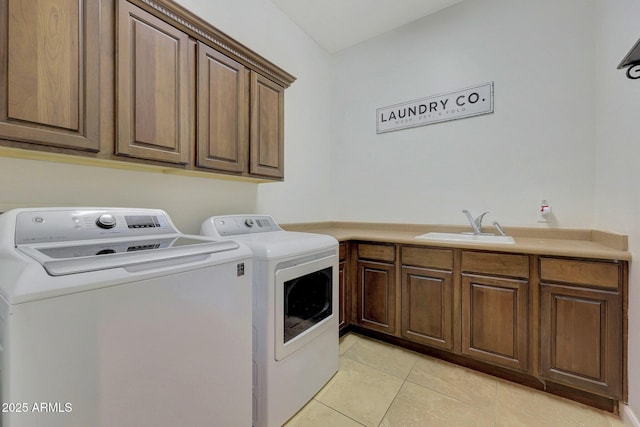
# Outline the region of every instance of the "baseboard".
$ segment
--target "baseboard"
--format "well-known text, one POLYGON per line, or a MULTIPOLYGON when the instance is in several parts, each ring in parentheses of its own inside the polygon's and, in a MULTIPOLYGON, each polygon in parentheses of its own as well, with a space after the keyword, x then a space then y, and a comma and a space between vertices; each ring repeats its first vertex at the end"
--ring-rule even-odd
POLYGON ((622 420, 625 426, 626 427, 640 427, 640 423, 637 418, 633 411, 629 406, 625 404, 621 404, 622 408, 621 415, 622 420))

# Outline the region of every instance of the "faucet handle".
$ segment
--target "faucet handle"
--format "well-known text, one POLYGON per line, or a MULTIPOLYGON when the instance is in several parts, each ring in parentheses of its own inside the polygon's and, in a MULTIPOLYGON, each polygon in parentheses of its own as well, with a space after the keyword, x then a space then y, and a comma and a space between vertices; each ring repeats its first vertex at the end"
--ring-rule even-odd
POLYGON ((498 231, 499 232, 501 236, 507 236, 506 232, 505 231, 502 227, 498 222, 499 221, 493 221, 493 223, 492 223, 498 231))

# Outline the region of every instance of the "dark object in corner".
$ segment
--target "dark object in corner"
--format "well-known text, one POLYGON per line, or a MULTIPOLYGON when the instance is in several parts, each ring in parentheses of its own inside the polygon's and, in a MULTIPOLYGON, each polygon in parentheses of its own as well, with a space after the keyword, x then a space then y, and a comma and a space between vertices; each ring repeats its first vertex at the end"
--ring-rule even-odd
POLYGON ((640 79, 640 40, 638 40, 621 62, 616 69, 628 68, 626 73, 628 78, 633 79, 640 79))

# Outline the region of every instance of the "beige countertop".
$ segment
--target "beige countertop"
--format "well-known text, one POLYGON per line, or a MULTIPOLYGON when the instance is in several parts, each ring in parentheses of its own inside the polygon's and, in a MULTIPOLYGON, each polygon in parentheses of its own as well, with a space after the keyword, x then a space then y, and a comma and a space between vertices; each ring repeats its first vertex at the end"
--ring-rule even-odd
MULTIPOLYGON (((464 231, 470 231, 471 227, 421 224, 365 223, 349 222, 324 222, 322 223, 304 223, 283 225, 284 229, 291 231, 300 231, 332 235, 339 241, 358 240, 418 245, 436 247, 446 247, 488 250, 492 251, 518 253, 631 261, 631 254, 628 250, 628 239, 626 235, 596 230, 574 229, 550 229, 527 227, 504 227, 507 234, 514 238, 516 244, 461 242, 441 242, 416 239, 416 236, 430 232, 441 232, 458 233, 464 231)), ((487 227, 486 232, 494 232, 487 227)))

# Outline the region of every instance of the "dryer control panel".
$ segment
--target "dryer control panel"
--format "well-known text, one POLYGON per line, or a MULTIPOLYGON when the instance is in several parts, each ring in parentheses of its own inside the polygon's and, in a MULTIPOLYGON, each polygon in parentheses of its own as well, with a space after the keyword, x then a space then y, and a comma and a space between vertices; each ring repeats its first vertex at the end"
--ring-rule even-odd
POLYGON ((224 237, 251 234, 275 231, 280 231, 282 230, 271 216, 267 215, 230 215, 228 216, 219 216, 210 218, 206 222, 202 224, 201 230, 201 234, 213 236, 224 237))
POLYGON ((16 218, 15 245, 98 239, 116 237, 134 237, 176 233, 177 231, 164 211, 151 209, 121 209, 115 208, 103 209, 82 208, 71 210, 50 210, 46 209, 38 210, 25 210, 17 214, 16 218))

